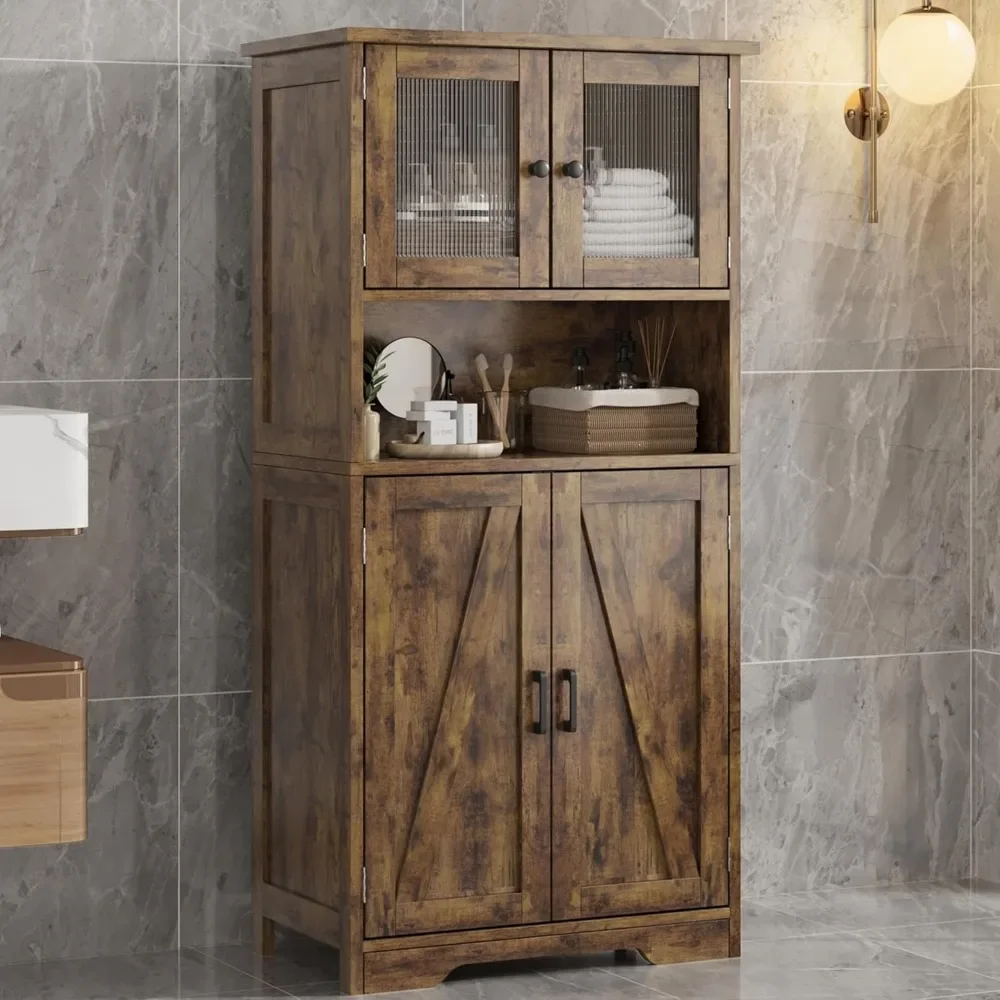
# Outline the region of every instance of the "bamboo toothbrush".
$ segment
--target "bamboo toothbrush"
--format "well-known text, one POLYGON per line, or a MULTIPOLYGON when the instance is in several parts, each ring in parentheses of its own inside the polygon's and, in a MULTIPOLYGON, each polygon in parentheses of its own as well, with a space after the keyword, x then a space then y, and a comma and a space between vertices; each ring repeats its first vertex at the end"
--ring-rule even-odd
POLYGON ((513 368, 513 358, 511 353, 504 354, 503 363, 504 378, 501 396, 501 416, 504 429, 507 428, 509 413, 509 402, 510 378, 513 368))
POLYGON ((510 444, 505 431, 505 427, 501 422, 496 397, 488 378, 488 361, 483 353, 476 356, 474 363, 480 378, 486 401, 495 425, 499 433, 501 441, 505 449, 509 448, 510 444))

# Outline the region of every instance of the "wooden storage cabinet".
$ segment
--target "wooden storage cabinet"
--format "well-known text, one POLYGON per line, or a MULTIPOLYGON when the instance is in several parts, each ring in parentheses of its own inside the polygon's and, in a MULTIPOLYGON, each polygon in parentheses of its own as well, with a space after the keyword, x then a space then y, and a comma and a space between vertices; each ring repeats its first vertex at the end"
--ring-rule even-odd
POLYGON ((253 58, 254 259, 254 917, 257 948, 268 952, 278 923, 339 948, 343 991, 372 993, 432 985, 464 963, 636 949, 658 964, 739 955, 739 58, 757 49, 749 43, 342 29, 244 47, 253 58), (586 457, 529 453, 476 461, 363 461, 361 388, 364 341, 423 335, 454 363, 458 393, 475 393, 467 362, 478 353, 515 354, 524 387, 564 382, 572 348, 585 347, 599 372, 609 369, 615 331, 655 316, 678 322, 666 379, 700 392, 698 452, 689 455, 586 457), (584 199, 599 148, 604 166, 654 177, 653 204, 670 198, 686 221, 681 238, 648 225, 638 248, 596 226, 584 199), (474 174, 481 187, 440 216, 434 193, 474 174))

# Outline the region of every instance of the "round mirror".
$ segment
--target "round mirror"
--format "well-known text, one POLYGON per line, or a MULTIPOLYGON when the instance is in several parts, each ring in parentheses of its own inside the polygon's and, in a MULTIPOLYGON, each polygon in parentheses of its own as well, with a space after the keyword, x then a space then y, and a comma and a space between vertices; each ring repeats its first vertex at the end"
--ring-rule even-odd
POLYGON ((378 392, 377 400, 388 413, 405 419, 413 401, 425 401, 442 398, 445 384, 445 364, 441 355, 433 345, 419 338, 405 338, 392 342, 379 354, 379 362, 384 361, 386 378, 378 392))

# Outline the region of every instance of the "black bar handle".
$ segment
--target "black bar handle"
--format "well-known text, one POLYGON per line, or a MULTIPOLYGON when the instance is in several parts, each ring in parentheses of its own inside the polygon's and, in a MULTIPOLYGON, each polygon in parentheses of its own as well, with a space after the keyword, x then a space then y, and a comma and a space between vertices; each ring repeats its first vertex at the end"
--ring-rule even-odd
POLYGON ((578 678, 576 669, 566 669, 561 671, 560 680, 569 683, 569 719, 560 723, 560 727, 564 732, 576 733, 578 728, 577 720, 578 700, 578 678))
POLYGON ((534 734, 543 735, 548 732, 549 703, 548 684, 548 672, 535 669, 532 673, 532 680, 539 685, 539 706, 538 719, 533 725, 534 734))

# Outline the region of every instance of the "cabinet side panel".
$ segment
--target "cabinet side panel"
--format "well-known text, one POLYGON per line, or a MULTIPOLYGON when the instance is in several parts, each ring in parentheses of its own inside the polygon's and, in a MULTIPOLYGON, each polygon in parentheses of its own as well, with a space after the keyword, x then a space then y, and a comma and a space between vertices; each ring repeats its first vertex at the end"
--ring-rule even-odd
MULTIPOLYGON (((360 425, 360 351, 352 352, 355 314, 360 328, 361 240, 359 174, 361 121, 360 102, 360 64, 353 80, 353 50, 345 48, 329 51, 328 79, 303 84, 295 75, 286 86, 277 72, 260 73, 255 90, 255 205, 257 252, 255 299, 255 376, 257 380, 256 447, 258 451, 350 461, 356 426, 360 425)), ((311 79, 323 75, 311 67, 311 79)))
POLYGON ((262 881, 331 908, 341 909, 345 852, 349 849, 350 830, 344 820, 348 813, 352 651, 350 573, 351 482, 347 478, 260 468, 256 470, 264 562, 258 569, 258 635, 260 662, 256 692, 262 704, 261 761, 262 797, 256 823, 264 825, 262 881))

